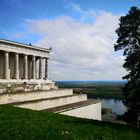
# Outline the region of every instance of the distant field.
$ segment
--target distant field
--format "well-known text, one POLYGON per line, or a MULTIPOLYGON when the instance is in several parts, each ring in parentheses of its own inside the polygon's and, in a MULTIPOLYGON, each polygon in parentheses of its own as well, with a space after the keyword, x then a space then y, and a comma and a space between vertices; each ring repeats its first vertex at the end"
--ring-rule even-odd
POLYGON ((74 93, 83 94, 83 93, 88 95, 89 98, 111 98, 120 99, 124 99, 121 88, 123 87, 124 83, 123 81, 58 81, 60 82, 55 82, 58 84, 59 88, 73 88, 74 93))

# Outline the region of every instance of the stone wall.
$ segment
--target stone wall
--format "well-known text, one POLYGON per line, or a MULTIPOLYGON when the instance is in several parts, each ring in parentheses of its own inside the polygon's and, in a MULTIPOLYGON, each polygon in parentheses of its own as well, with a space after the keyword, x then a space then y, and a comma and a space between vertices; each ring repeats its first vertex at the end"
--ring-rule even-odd
POLYGON ((86 106, 70 110, 71 111, 68 111, 60 113, 61 114, 72 116, 78 117, 85 118, 89 119, 102 120, 101 115, 101 102, 98 103, 94 104, 93 104, 86 106))
POLYGON ((54 98, 42 99, 40 102, 40 100, 32 102, 28 102, 25 104, 26 103, 20 104, 15 105, 15 106, 23 108, 28 108, 34 110, 40 110, 52 108, 65 105, 74 103, 79 102, 85 101, 87 100, 87 96, 83 94, 84 95, 78 95, 66 96, 58 98, 54 98))
POLYGON ((72 95, 73 93, 72 89, 55 89, 57 90, 53 89, 55 90, 42 91, 26 92, 13 94, 9 94, 3 95, 3 94, 1 95, 0 93, 0 104, 4 104, 18 102, 28 101, 33 100, 47 98, 53 98, 65 96, 72 95))
POLYGON ((54 82, 49 82, 45 81, 39 82, 41 81, 32 80, 28 81, 24 80, 19 80, 17 83, 16 79, 14 83, 14 80, 12 81, 9 80, 9 82, 7 81, 4 82, 3 80, 3 83, 0 83, 0 94, 6 93, 10 93, 23 92, 33 91, 37 91, 41 90, 40 91, 53 89, 57 89, 57 87, 56 87, 54 82))

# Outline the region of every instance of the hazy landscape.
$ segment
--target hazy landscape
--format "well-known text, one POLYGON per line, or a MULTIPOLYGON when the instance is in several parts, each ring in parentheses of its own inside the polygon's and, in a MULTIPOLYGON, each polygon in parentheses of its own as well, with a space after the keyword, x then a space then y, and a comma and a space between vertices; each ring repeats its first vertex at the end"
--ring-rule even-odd
POLYGON ((117 122, 116 119, 117 119, 117 115, 121 115, 125 113, 126 109, 125 105, 123 103, 124 98, 123 95, 121 88, 124 86, 125 82, 126 81, 56 81, 56 85, 57 84, 59 88, 72 88, 75 94, 87 94, 87 97, 91 99, 100 99, 102 103, 102 116, 103 121, 107 121, 112 122, 112 121, 117 122), (106 113, 106 117, 105 115, 106 113))
POLYGON ((56 81, 56 85, 57 84, 59 88, 72 88, 74 91, 74 93, 81 94, 87 94, 89 98, 110 98, 119 99, 123 99, 123 96, 121 88, 122 88, 125 83, 125 81, 56 81))

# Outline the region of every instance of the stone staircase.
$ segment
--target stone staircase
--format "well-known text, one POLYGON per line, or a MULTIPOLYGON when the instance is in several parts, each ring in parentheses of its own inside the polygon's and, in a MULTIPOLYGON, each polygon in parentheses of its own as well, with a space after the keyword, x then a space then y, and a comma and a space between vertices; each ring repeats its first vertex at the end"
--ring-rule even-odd
POLYGON ((7 93, 1 94, 0 95, 0 104, 6 104, 13 105, 18 107, 27 108, 34 110, 40 110, 52 108, 69 104, 77 103, 78 102, 85 101, 87 100, 87 96, 85 95, 79 95, 73 94, 73 93, 72 89, 58 89, 56 90, 40 91, 20 93, 11 93, 5 94, 7 93))
POLYGON ((80 108, 88 105, 92 105, 94 102, 94 104, 99 103, 99 100, 89 99, 85 100, 87 101, 82 101, 70 104, 62 105, 64 106, 59 106, 52 108, 41 110, 44 111, 45 111, 57 113, 62 113, 63 115, 63 112, 70 111, 71 110, 80 108))
POLYGON ((23 102, 37 100, 47 98, 51 98, 65 96, 73 95, 73 93, 72 89, 55 89, 57 90, 53 89, 55 90, 38 91, 24 92, 8 93, 6 93, 0 94, 0 104, 7 104, 12 103, 14 104, 16 102, 23 102))
MULTIPOLYGON (((87 113, 89 107, 95 109, 93 105, 100 104, 100 102, 96 100, 89 100, 87 99, 87 95, 83 94, 73 94, 73 90, 71 89, 52 89, 54 90, 38 91, 26 92, 10 93, 6 93, 0 94, 0 104, 7 104, 12 105, 18 107, 24 108, 28 108, 34 110, 49 111, 62 114, 66 114, 66 115, 82 117, 94 119, 93 116, 91 117, 87 117, 85 116, 89 113, 88 112, 87 113), (82 111, 82 116, 78 116, 77 113, 80 114, 82 111), (74 114, 72 113, 69 111, 74 111, 74 114), (77 112, 76 110, 78 110, 78 112, 77 112), (76 111, 76 115, 75 112, 75 110, 76 111), (68 111, 68 115, 67 113, 68 111), (70 115, 69 113, 70 112, 70 115)), ((100 115, 101 109, 97 112, 99 112, 100 115)), ((92 112, 91 109, 89 111, 91 112, 92 112)), ((97 116, 95 119, 98 119, 97 116)), ((100 120, 101 120, 101 116, 99 119, 100 120)), ((98 116, 100 116, 99 114, 98 116)))

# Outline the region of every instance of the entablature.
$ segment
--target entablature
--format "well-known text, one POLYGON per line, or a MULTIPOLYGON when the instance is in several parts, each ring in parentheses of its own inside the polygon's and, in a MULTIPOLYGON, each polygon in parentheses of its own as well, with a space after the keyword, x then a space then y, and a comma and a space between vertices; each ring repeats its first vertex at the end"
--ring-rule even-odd
POLYGON ((29 55, 41 57, 48 58, 49 56, 50 49, 41 48, 29 45, 19 43, 11 41, 0 39, 0 50, 8 52, 16 52, 14 53, 29 55))

